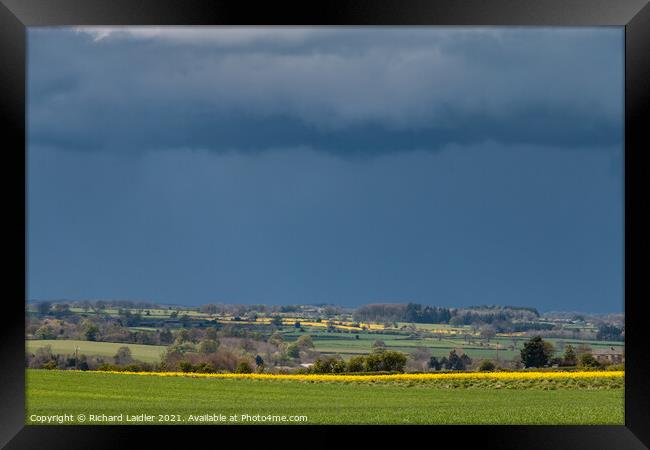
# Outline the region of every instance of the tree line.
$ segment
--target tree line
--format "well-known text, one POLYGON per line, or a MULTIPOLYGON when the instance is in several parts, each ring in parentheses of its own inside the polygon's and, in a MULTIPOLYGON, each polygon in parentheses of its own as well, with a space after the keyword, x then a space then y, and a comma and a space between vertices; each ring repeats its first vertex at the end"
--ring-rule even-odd
POLYGON ((367 304, 356 309, 353 314, 354 320, 365 322, 395 322, 428 323, 460 325, 504 323, 516 319, 535 319, 540 315, 534 308, 509 306, 503 307, 492 306, 463 308, 453 308, 424 305, 416 303, 408 303, 406 304, 367 304))

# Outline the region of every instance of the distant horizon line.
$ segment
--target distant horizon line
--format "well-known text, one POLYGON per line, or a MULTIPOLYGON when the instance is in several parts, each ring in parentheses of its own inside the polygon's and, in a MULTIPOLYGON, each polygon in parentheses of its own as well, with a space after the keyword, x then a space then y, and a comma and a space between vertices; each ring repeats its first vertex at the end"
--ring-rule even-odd
POLYGON ((323 302, 305 303, 293 303, 289 304, 256 302, 245 303, 229 302, 209 302, 197 304, 190 304, 168 303, 154 301, 98 298, 92 299, 73 299, 59 298, 57 299, 28 299, 25 304, 45 302, 57 303, 70 302, 81 302, 85 301, 94 302, 100 301, 107 302, 117 302, 146 303, 160 306, 198 308, 205 305, 244 306, 258 305, 284 307, 285 306, 315 306, 324 307, 328 306, 355 309, 369 305, 383 305, 418 304, 424 306, 452 309, 465 309, 489 307, 512 308, 527 308, 534 309, 541 314, 548 313, 560 313, 583 314, 599 315, 616 314, 625 314, 624 309, 620 311, 594 312, 571 310, 565 310, 553 309, 543 310, 538 307, 512 304, 477 304, 465 306, 452 306, 439 304, 423 303, 414 301, 394 302, 370 302, 352 306, 340 304, 323 302))

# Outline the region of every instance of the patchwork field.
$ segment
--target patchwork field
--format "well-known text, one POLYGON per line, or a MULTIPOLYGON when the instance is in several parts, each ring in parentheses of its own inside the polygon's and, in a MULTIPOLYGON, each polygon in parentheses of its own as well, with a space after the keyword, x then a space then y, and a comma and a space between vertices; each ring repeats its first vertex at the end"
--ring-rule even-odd
POLYGON ((513 380, 484 378, 459 380, 411 380, 407 377, 402 380, 380 381, 369 378, 363 382, 330 381, 322 377, 311 382, 300 379, 253 378, 204 376, 200 377, 143 375, 65 371, 27 370, 26 423, 42 423, 44 416, 71 415, 64 423, 150 423, 154 424, 223 423, 253 423, 249 420, 242 420, 241 416, 296 415, 307 417, 299 423, 314 424, 623 424, 623 377, 568 379, 513 380), (93 415, 122 417, 117 422, 91 420, 93 415), (194 420, 191 416, 212 419, 206 421, 194 420), (241 418, 236 422, 227 422, 231 416, 241 418), (151 420, 137 415, 150 414, 151 420))
MULTIPOLYGON (((409 353, 420 347, 428 349, 432 355, 437 357, 448 356, 450 349, 460 349, 471 358, 484 359, 482 358, 509 360, 518 355, 523 345, 529 338, 525 337, 494 337, 489 343, 476 339, 472 342, 468 342, 461 336, 456 335, 446 336, 442 335, 438 338, 412 338, 402 335, 375 333, 362 333, 356 334, 315 332, 310 330, 309 334, 312 338, 316 349, 323 354, 330 355, 338 354, 345 359, 358 354, 366 354, 372 351, 372 345, 377 340, 382 340, 388 349, 409 353)), ((546 338, 546 340, 559 347, 560 342, 576 346, 582 344, 588 345, 594 349, 606 349, 613 348, 621 352, 624 347, 621 342, 603 341, 591 341, 572 339, 562 339, 546 338)), ((293 330, 288 332, 283 332, 284 338, 289 342, 304 334, 293 330)))
MULTIPOLYGON (((471 358, 483 359, 484 358, 510 360, 518 354, 527 338, 519 337, 509 338, 497 337, 484 344, 466 342, 462 337, 451 337, 410 339, 404 336, 376 333, 371 334, 361 333, 356 335, 343 333, 329 333, 312 331, 311 335, 316 349, 325 355, 339 355, 345 359, 358 354, 367 354, 371 352, 373 343, 377 340, 382 340, 388 349, 410 353, 419 347, 427 348, 434 357, 447 356, 451 349, 460 349, 471 358), (497 355, 497 342, 500 349, 497 355)), ((158 362, 165 346, 100 342, 76 340, 31 340, 26 340, 27 351, 33 352, 38 348, 50 345, 54 353, 73 354, 77 346, 80 354, 112 357, 120 346, 128 346, 131 350, 133 358, 146 362, 158 362)), ((587 344, 594 349, 608 348, 623 349, 622 342, 569 340, 562 341, 572 345, 587 344)), ((291 330, 282 332, 285 340, 290 342, 305 334, 291 330)), ((132 327, 133 330, 148 331, 155 331, 155 329, 144 327, 132 327)), ((549 338, 549 342, 557 346, 560 340, 549 338)))

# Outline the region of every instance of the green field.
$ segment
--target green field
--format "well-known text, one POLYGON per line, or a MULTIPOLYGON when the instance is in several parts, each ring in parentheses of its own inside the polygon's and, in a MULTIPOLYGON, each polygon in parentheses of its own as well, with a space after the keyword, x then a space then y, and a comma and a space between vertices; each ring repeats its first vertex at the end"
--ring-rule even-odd
MULTIPOLYGON (((526 389, 505 389, 496 384, 492 387, 452 388, 433 383, 355 383, 333 382, 310 383, 298 381, 197 378, 62 371, 27 370, 26 423, 36 423, 35 415, 71 415, 71 421, 65 423, 78 423, 79 414, 83 414, 87 423, 97 423, 89 419, 91 414, 124 415, 120 423, 126 424, 126 415, 149 414, 154 416, 153 424, 188 423, 189 415, 222 414, 226 416, 257 415, 302 415, 307 417, 306 424, 624 424, 623 387, 601 389, 565 387, 548 389, 548 384, 526 389), (170 415, 159 419, 158 414, 170 415)), ((240 420, 236 423, 252 423, 240 420)))
MULTIPOLYGON (((388 349, 410 353, 420 346, 429 349, 432 355, 437 357, 448 356, 450 350, 455 349, 461 350, 473 359, 497 359, 497 342, 499 346, 498 356, 500 360, 511 360, 519 354, 528 337, 505 337, 499 336, 491 339, 489 343, 474 336, 473 343, 468 342, 461 336, 443 336, 432 338, 428 337, 415 339, 403 334, 374 333, 329 333, 306 326, 306 333, 292 330, 282 332, 285 340, 290 341, 297 339, 301 335, 308 334, 312 337, 316 350, 326 355, 338 354, 346 359, 356 354, 366 354, 372 351, 372 344, 377 340, 382 340, 388 349)), ((589 344, 594 350, 613 347, 617 350, 622 351, 624 347, 622 342, 598 341, 547 338, 546 340, 552 343, 559 349, 559 341, 576 346, 580 344, 589 344)), ((439 328, 445 325, 431 325, 439 328)))
POLYGON ((28 352, 35 352, 38 348, 50 346, 54 354, 74 354, 77 347, 80 355, 84 354, 88 356, 93 355, 107 357, 113 357, 119 348, 123 346, 129 347, 133 358, 145 362, 159 362, 161 355, 165 349, 165 346, 133 344, 113 343, 75 340, 26 340, 26 347, 28 352))

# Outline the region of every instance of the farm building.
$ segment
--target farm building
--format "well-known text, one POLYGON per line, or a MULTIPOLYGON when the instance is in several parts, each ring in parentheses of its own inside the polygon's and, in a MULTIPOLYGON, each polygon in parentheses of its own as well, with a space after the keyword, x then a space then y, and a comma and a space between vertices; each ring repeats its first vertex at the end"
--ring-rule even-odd
POLYGON ((603 363, 607 363, 618 364, 624 362, 624 356, 622 352, 612 347, 608 349, 597 349, 593 351, 593 355, 599 362, 603 363))

